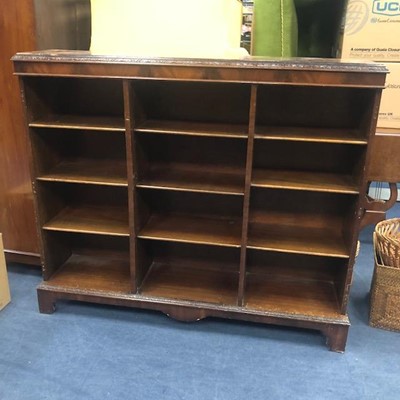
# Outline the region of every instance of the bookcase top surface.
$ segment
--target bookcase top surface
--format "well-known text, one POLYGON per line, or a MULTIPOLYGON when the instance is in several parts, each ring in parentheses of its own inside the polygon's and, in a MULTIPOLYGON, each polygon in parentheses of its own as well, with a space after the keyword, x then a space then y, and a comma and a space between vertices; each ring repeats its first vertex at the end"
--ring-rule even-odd
POLYGON ((324 71, 339 72, 380 73, 384 74, 388 72, 386 67, 382 63, 366 62, 362 60, 348 60, 313 58, 267 58, 250 56, 236 59, 173 58, 159 57, 144 57, 124 55, 119 56, 113 55, 103 55, 93 54, 88 51, 52 50, 42 50, 44 51, 24 52, 18 53, 11 59, 15 62, 30 62, 96 64, 148 65, 173 66, 178 66, 212 68, 218 67, 222 68, 267 69, 273 70, 277 69, 284 70, 324 71))

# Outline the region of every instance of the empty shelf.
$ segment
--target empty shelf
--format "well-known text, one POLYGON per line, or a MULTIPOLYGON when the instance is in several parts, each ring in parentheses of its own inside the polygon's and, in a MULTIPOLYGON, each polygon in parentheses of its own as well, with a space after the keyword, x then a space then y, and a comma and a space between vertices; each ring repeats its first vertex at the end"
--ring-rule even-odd
POLYGON ((214 270, 198 268, 193 268, 189 266, 177 266, 159 263, 154 263, 151 267, 145 279, 141 289, 141 294, 145 296, 159 297, 172 299, 203 302, 208 302, 227 305, 235 305, 237 300, 238 280, 238 274, 232 271, 214 270))
POLYGON ((144 228, 140 231, 138 237, 144 239, 161 240, 186 243, 215 245, 219 246, 240 247, 241 243, 241 220, 237 219, 217 219, 169 214, 165 215, 157 214, 151 216, 144 228))
POLYGON ((122 116, 121 117, 107 116, 108 117, 99 116, 66 115, 59 115, 50 115, 46 118, 33 121, 29 125, 30 127, 47 128, 83 129, 88 130, 96 130, 117 131, 124 132, 125 130, 124 120, 122 116))
POLYGON ((78 159, 76 160, 70 160, 61 162, 47 173, 41 175, 36 179, 43 181, 65 182, 74 183, 92 184, 116 186, 120 186, 124 187, 128 186, 127 179, 127 166, 125 161, 113 160, 94 160, 78 159))
POLYGON ((239 124, 217 123, 192 122, 182 121, 156 120, 147 120, 135 129, 138 132, 156 133, 165 134, 191 135, 196 136, 215 136, 235 138, 247 138, 248 126, 239 124))
POLYGON ((354 144, 363 145, 367 144, 367 140, 360 137, 359 131, 352 129, 317 128, 303 127, 278 127, 258 126, 256 129, 255 138, 258 139, 283 140, 315 142, 332 143, 354 144))
POLYGON ((170 190, 174 190, 221 194, 244 195, 244 169, 242 172, 232 168, 226 168, 222 170, 212 166, 192 166, 173 164, 160 164, 152 167, 147 174, 137 185, 137 187, 170 190))
POLYGON ((291 315, 302 315, 311 317, 332 318, 336 318, 340 316, 340 312, 334 282, 313 280, 287 279, 283 279, 267 274, 250 274, 247 276, 246 295, 246 308, 291 315))
POLYGON ((324 173, 292 171, 272 170, 258 169, 253 171, 252 186, 256 187, 275 188, 284 189, 303 190, 335 193, 358 194, 358 189, 352 176, 346 175, 324 173))
POLYGON ((252 223, 249 227, 248 247, 254 249, 275 251, 289 253, 306 254, 333 257, 348 258, 349 254, 340 233, 332 229, 326 229, 312 228, 305 226, 288 226, 277 223, 273 225, 258 223, 252 223))
POLYGON ((126 208, 113 206, 70 206, 65 208, 57 215, 43 226, 43 229, 47 230, 71 232, 88 233, 108 235, 119 236, 129 236, 128 211, 126 208))
POLYGON ((129 254, 125 254, 109 253, 99 250, 95 256, 91 255, 85 255, 73 254, 53 276, 46 283, 53 286, 59 286, 63 288, 90 291, 90 290, 130 294, 131 288, 129 254))

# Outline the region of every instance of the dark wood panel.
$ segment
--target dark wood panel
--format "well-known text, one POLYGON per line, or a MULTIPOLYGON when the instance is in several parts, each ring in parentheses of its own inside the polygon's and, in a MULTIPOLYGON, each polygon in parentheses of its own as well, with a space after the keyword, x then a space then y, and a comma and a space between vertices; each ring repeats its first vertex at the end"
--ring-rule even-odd
POLYGON ((43 229, 56 231, 89 233, 98 234, 118 236, 129 236, 128 214, 128 210, 122 207, 111 206, 107 205, 103 206, 80 206, 76 205, 66 207, 51 220, 44 224, 43 229))
POLYGON ((400 130, 386 130, 381 128, 377 128, 377 132, 372 143, 371 158, 368 170, 367 175, 369 181, 390 182, 400 182, 400 130))
POLYGON ((41 261, 40 254, 11 251, 5 251, 4 256, 5 254, 6 262, 9 263, 17 263, 22 264, 31 265, 36 267, 41 265, 41 261))
MULTIPOLYGON (((362 129, 365 115, 368 115, 369 108, 373 101, 375 91, 363 89, 352 89, 340 87, 333 88, 324 86, 318 87, 312 87, 307 85, 300 87, 293 87, 277 85, 259 85, 257 104, 257 126, 264 126, 279 127, 286 126, 297 127, 310 128, 309 133, 318 133, 318 128, 324 136, 323 127, 332 132, 350 140, 352 132, 360 139, 367 140, 366 131, 362 129)), ((328 136, 328 131, 324 135, 328 136)))
POLYGON ((210 193, 201 193, 182 191, 155 190, 138 188, 137 193, 139 210, 139 214, 146 214, 169 215, 175 215, 192 216, 196 218, 227 221, 241 219, 243 204, 243 196, 228 196, 210 193))
POLYGON ((358 194, 358 186, 352 176, 345 175, 310 172, 287 171, 258 169, 253 172, 252 186, 259 187, 301 190, 307 190, 320 192, 358 194))
POLYGON ((156 263, 163 264, 171 264, 174 266, 199 269, 221 270, 237 273, 239 269, 240 248, 201 245, 163 241, 139 240, 140 245, 143 246, 150 259, 156 263))
POLYGON ((185 300, 195 302, 207 302, 228 305, 235 305, 237 300, 237 290, 238 274, 224 270, 215 270, 196 268, 190 268, 190 266, 178 266, 156 263, 151 267, 147 276, 141 288, 141 294, 145 296, 158 297, 185 300))
POLYGON ((290 140, 257 140, 255 144, 253 169, 257 170, 290 171, 294 173, 307 173, 345 175, 352 176, 357 185, 363 158, 365 154, 367 146, 361 146, 349 144, 314 142, 290 140))
POLYGON ((39 253, 38 243, 35 224, 33 200, 27 154, 28 150, 27 139, 25 134, 26 130, 17 77, 13 76, 13 66, 10 59, 16 52, 34 50, 36 46, 34 5, 32 0, 0 2, 0 35, 2 42, 0 56, 0 91, 2 99, 0 103, 0 211, 0 230, 3 234, 4 248, 10 251, 33 253, 39 253))
POLYGON ((255 250, 248 250, 247 265, 247 272, 251 274, 258 274, 272 276, 276 279, 285 280, 312 280, 333 282, 341 279, 340 273, 346 270, 348 260, 336 257, 332 257, 309 255, 304 255, 293 253, 291 254, 273 251, 255 250))
POLYGON ((162 240, 186 243, 208 244, 217 246, 240 247, 241 239, 241 221, 238 219, 229 219, 205 218, 187 215, 152 215, 146 225, 139 233, 138 237, 143 239, 162 240))
MULTIPOLYGON (((34 217, 34 210, 28 162, 28 148, 26 140, 26 130, 23 111, 21 105, 20 90, 17 79, 13 74, 13 67, 10 59, 16 52, 27 51, 43 48, 78 48, 87 49, 90 36, 90 24, 88 12, 90 7, 89 0, 60 1, 44 0, 23 0, 19 1, 2 1, 0 5, 0 36, 2 40, 0 59, 0 92, 5 101, 0 102, 0 125, 2 130, 0 141, 0 209, 4 211, 0 215, 0 230, 4 235, 4 244, 16 260, 19 253, 28 253, 39 254, 39 248, 34 217)), ((21 262, 37 262, 29 257, 18 257, 21 262)))

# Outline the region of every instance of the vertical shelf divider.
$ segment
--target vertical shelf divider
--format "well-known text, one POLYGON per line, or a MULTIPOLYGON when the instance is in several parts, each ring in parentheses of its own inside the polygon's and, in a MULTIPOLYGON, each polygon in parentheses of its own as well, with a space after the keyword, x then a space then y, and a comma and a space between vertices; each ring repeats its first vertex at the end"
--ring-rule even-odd
POLYGON ((344 229, 344 233, 346 236, 346 232, 351 245, 350 254, 347 271, 343 287, 342 288, 342 294, 340 304, 341 312, 344 316, 346 314, 353 277, 353 271, 356 257, 361 221, 365 212, 365 198, 367 195, 368 182, 367 175, 367 166, 369 166, 374 142, 377 122, 382 92, 382 89, 375 91, 373 100, 370 105, 370 109, 367 115, 372 116, 364 121, 362 129, 367 133, 367 138, 370 144, 367 149, 363 162, 364 168, 363 168, 359 178, 359 194, 357 204, 355 210, 356 216, 353 220, 351 226, 348 230, 344 229))
POLYGON ((135 198, 136 176, 136 167, 134 157, 134 129, 135 123, 133 105, 134 104, 133 99, 132 86, 130 80, 123 80, 124 111, 125 128, 126 148, 127 169, 128 191, 128 206, 130 241, 130 264, 131 288, 133 293, 137 293, 138 287, 136 268, 137 238, 137 228, 135 210, 135 198))
POLYGON ((241 249, 240 259, 239 280, 238 303, 239 307, 244 305, 244 303, 246 276, 246 263, 248 236, 249 214, 251 186, 253 163, 253 156, 256 116, 257 94, 258 85, 252 84, 251 89, 248 136, 247 151, 246 164, 245 183, 245 187, 243 205, 243 219, 242 226, 241 249))
POLYGON ((28 101, 27 87, 23 78, 18 76, 21 97, 23 108, 24 123, 26 128, 26 134, 28 138, 27 142, 28 146, 28 155, 30 171, 31 184, 33 196, 33 202, 35 213, 35 222, 40 255, 42 274, 44 280, 48 280, 55 271, 55 268, 51 264, 48 257, 49 249, 46 238, 41 229, 44 222, 43 215, 43 207, 40 200, 41 194, 38 188, 36 179, 38 174, 37 167, 36 156, 34 152, 34 147, 31 138, 32 130, 29 126, 33 119, 31 107, 28 107, 29 102, 28 101))

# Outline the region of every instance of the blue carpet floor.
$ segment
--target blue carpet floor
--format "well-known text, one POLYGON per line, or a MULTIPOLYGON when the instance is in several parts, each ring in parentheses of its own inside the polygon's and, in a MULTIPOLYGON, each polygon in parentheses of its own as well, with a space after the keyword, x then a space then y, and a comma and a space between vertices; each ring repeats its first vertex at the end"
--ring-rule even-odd
MULTIPOLYGON (((13 302, 0 313, 0 400, 151 399, 263 399, 319 399, 324 400, 365 399, 400 400, 400 334, 368 327, 368 296, 373 267, 371 227, 361 234, 361 251, 357 261, 349 309, 352 324, 345 355, 327 351, 323 336, 316 332, 213 319, 187 324, 174 321, 160 313, 72 302, 58 303, 57 311, 52 315, 38 314, 35 288, 41 279, 39 271, 25 266, 11 265, 8 269, 13 302)), ((396 205, 388 217, 400 216, 400 204, 396 205)))

